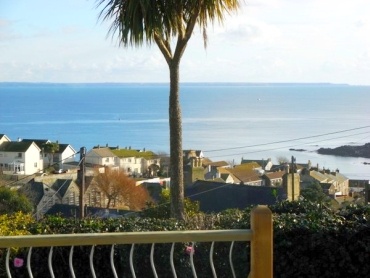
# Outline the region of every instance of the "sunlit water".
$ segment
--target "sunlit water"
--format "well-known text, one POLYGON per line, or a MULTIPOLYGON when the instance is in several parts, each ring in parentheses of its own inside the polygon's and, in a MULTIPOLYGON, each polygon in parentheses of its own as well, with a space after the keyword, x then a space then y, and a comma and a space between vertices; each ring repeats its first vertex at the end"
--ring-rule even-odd
MULTIPOLYGON (((351 178, 360 179, 370 179, 370 165, 364 165, 364 161, 370 163, 370 159, 360 158, 348 158, 316 154, 315 150, 321 147, 335 147, 348 144, 361 145, 370 141, 370 87, 335 85, 254 85, 238 85, 186 84, 181 87, 181 99, 183 118, 183 149, 200 149, 213 161, 224 160, 240 164, 240 159, 264 159, 271 158, 276 164, 278 156, 289 159, 293 155, 299 163, 311 162, 325 168, 336 169, 351 178), (288 151, 290 148, 307 150, 303 152, 288 151)), ((105 85, 17 84, 0 84, 0 133, 6 134, 13 140, 20 138, 47 139, 71 144, 76 150, 83 146, 91 148, 97 144, 123 147, 128 146, 138 149, 146 148, 158 152, 169 152, 168 107, 168 85, 137 84, 105 85)))

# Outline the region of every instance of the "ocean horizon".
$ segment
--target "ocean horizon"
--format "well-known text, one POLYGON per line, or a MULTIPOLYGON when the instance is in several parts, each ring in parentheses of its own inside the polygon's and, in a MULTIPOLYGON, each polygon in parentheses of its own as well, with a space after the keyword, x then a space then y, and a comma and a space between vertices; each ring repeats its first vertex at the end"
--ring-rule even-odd
MULTIPOLYGON (((340 171, 351 178, 370 179, 370 166, 363 163, 370 163, 370 159, 340 157, 316 154, 316 150, 321 147, 337 147, 343 145, 362 145, 370 141, 369 110, 366 105, 370 99, 370 86, 354 86, 346 84, 314 83, 222 83, 181 83, 180 88, 183 122, 183 149, 201 149, 213 161, 223 160, 238 164, 243 159, 264 159, 271 158, 275 164, 278 157, 296 157, 298 163, 307 163, 309 159, 314 165, 340 171), (307 150, 303 152, 290 151, 291 148, 307 150)), ((168 106, 169 83, 31 83, 1 82, 0 87, 0 132, 14 140, 18 138, 45 139, 71 144, 76 150, 83 146, 89 149, 97 145, 106 146, 131 147, 135 149, 147 149, 157 152, 169 153, 168 106)))

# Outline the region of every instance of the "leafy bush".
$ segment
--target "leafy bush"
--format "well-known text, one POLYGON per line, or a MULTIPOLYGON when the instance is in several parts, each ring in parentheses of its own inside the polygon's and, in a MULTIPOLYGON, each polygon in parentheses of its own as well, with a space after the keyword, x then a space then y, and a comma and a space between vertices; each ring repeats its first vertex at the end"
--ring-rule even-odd
MULTIPOLYGON (((350 205, 336 212, 330 210, 324 207, 320 210, 314 203, 298 201, 296 202, 285 202, 272 206, 274 225, 274 277, 366 277, 370 271, 370 267, 367 263, 370 259, 370 207, 364 206, 350 205)), ((82 220, 66 219, 56 216, 46 218, 38 222, 30 221, 24 221, 24 225, 8 228, 36 234, 64 233, 81 233, 139 231, 181 230, 194 229, 250 229, 250 208, 243 210, 232 209, 216 214, 205 214, 197 213, 182 222, 172 219, 142 218, 107 219, 86 219, 82 220)), ((233 251, 233 261, 237 277, 245 277, 249 271, 250 251, 249 243, 239 242, 234 244, 233 251)), ((213 277, 209 261, 209 255, 211 243, 195 243, 194 262, 198 277, 213 277)), ((229 252, 231 243, 215 243, 213 258, 218 277, 230 277, 229 252)), ((153 277, 150 261, 150 245, 135 245, 134 258, 137 277, 153 277)), ((113 277, 109 259, 111 246, 96 246, 94 256, 96 277, 113 277)), ((155 260, 156 270, 159 277, 172 277, 171 269, 169 261, 170 244, 157 244, 155 248, 155 260)), ((175 244, 174 259, 178 277, 191 277, 190 256, 184 251, 191 243, 175 244)), ((120 245, 115 247, 114 254, 115 265, 120 277, 132 277, 129 264, 130 245, 120 245)), ((89 262, 90 247, 75 247, 73 261, 77 277, 86 277, 90 275, 89 262)), ((34 248, 32 258, 32 268, 34 272, 34 277, 49 277, 47 266, 48 248, 34 248)), ((54 248, 54 269, 56 277, 70 276, 68 264, 69 248, 54 248)), ((13 277, 28 277, 25 267, 18 268, 12 267, 13 277)), ((27 254, 24 250, 19 250, 17 258, 26 258, 27 254)))
POLYGON ((5 187, 0 187, 0 214, 10 214, 14 213, 21 212, 27 213, 32 211, 32 205, 31 203, 26 196, 18 191, 5 187))

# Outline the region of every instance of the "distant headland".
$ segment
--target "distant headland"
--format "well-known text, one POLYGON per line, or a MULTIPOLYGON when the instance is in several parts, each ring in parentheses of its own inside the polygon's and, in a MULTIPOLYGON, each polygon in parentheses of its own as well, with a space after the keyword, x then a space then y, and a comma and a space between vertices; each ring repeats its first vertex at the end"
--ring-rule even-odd
POLYGON ((317 150, 317 153, 327 155, 333 155, 347 157, 357 157, 370 158, 370 143, 367 143, 361 146, 352 146, 348 145, 342 146, 335 148, 321 148, 317 150))

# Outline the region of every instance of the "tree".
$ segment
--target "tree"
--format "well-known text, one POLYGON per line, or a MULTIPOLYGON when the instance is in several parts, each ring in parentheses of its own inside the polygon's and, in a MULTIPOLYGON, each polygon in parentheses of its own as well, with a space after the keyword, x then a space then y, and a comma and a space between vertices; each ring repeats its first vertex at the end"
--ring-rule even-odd
POLYGON ((59 151, 59 144, 57 143, 51 142, 47 142, 42 145, 43 152, 47 154, 48 158, 48 163, 49 161, 48 167, 52 166, 51 165, 52 160, 53 162, 53 157, 55 152, 59 151))
POLYGON ((278 155, 277 160, 280 165, 286 164, 290 162, 288 158, 283 156, 279 156, 278 155))
POLYGON ((300 195, 306 200, 313 203, 318 204, 321 210, 323 206, 327 206, 330 204, 331 198, 324 193, 322 188, 319 182, 313 182, 305 188, 301 190, 300 195))
POLYGON ((32 205, 25 195, 15 190, 13 190, 9 188, 4 187, 0 187, 0 214, 12 214, 18 212, 22 212, 27 213, 32 211, 32 205))
POLYGON ((207 43, 207 34, 206 29, 209 22, 213 23, 217 20, 223 22, 225 15, 238 9, 240 0, 153 0, 149 1, 139 0, 98 0, 98 6, 104 6, 99 16, 103 20, 113 20, 109 31, 113 34, 117 33, 120 44, 124 46, 141 46, 144 42, 149 45, 155 42, 166 60, 169 70, 170 81, 169 104, 170 153, 171 176, 171 215, 179 219, 184 219, 184 194, 182 140, 182 126, 179 87, 179 77, 180 61, 195 27, 198 24, 203 33, 205 48, 207 43))
MULTIPOLYGON (((164 219, 170 218, 171 214, 170 207, 170 191, 166 189, 162 189, 160 194, 160 198, 158 202, 157 203, 153 203, 151 202, 147 203, 147 209, 145 209, 142 213, 143 216, 146 217, 164 219)), ((198 201, 193 201, 189 198, 185 198, 184 200, 184 204, 185 212, 188 217, 192 217, 200 212, 200 205, 198 201)))
POLYGON ((105 198, 107 199, 106 208, 115 207, 121 207, 125 206, 130 208, 132 210, 139 210, 145 207, 146 203, 151 200, 150 199, 149 195, 145 188, 140 186, 136 186, 135 180, 131 178, 122 170, 113 170, 107 167, 106 166, 104 173, 95 172, 94 181, 96 185, 102 192, 105 198))

